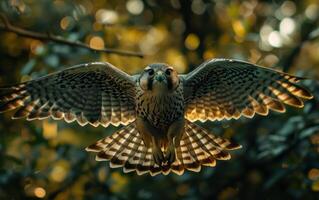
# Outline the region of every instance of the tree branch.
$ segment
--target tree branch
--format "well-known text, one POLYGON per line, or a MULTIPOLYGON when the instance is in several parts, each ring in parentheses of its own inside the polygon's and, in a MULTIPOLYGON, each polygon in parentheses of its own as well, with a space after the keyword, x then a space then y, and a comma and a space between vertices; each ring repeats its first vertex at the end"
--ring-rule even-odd
POLYGON ((0 29, 4 31, 11 32, 15 33, 20 36, 25 37, 36 39, 44 41, 50 41, 70 46, 74 46, 90 50, 92 51, 101 52, 113 54, 117 54, 123 56, 133 56, 143 58, 144 56, 142 53, 129 51, 110 48, 96 49, 92 48, 88 45, 82 42, 78 41, 73 41, 67 40, 59 36, 56 36, 49 33, 41 33, 28 30, 18 27, 15 26, 11 24, 6 16, 2 13, 0 13, 0 20, 2 20, 3 24, 4 25, 0 25, 0 29))

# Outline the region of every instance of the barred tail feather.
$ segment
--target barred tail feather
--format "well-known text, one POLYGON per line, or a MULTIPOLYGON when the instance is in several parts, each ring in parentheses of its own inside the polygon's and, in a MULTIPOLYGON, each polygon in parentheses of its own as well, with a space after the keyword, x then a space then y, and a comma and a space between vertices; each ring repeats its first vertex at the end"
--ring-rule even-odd
POLYGON ((216 164, 216 160, 230 160, 230 155, 226 150, 234 150, 240 148, 240 145, 233 143, 226 139, 215 136, 199 126, 186 120, 185 128, 185 132, 182 138, 179 146, 175 149, 176 159, 171 165, 165 164, 162 166, 158 166, 153 159, 153 155, 152 148, 147 148, 144 143, 141 136, 137 130, 134 122, 116 132, 110 136, 100 140, 85 149, 88 151, 97 153, 96 158, 97 161, 110 161, 110 168, 116 168, 123 167, 123 171, 126 173, 135 171, 139 175, 149 173, 153 176, 160 174, 166 175, 172 172, 182 176, 185 170, 199 172, 202 166, 214 167, 216 164))
POLYGON ((226 139, 221 138, 214 135, 203 128, 189 121, 186 121, 185 132, 180 143, 180 145, 176 150, 176 158, 177 158, 171 167, 173 172, 177 174, 182 175, 186 169, 190 171, 199 172, 202 166, 206 166, 213 167, 216 165, 216 160, 229 160, 231 157, 227 151, 241 148, 241 146, 226 139))
POLYGON ((96 159, 98 161, 110 161, 110 168, 116 168, 123 167, 123 171, 126 173, 136 171, 138 175, 149 173, 152 175, 156 175, 162 172, 160 166, 156 165, 153 159, 152 153, 152 149, 145 146, 141 136, 135 127, 135 123, 132 123, 127 126, 121 129, 117 132, 106 138, 102 139, 86 148, 87 151, 93 152, 97 152, 96 159))

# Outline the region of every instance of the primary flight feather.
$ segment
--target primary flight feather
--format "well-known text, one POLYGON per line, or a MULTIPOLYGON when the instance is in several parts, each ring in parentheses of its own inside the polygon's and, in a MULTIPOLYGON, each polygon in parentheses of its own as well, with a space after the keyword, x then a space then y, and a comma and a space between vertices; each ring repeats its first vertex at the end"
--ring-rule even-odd
POLYGON ((94 126, 125 125, 121 129, 109 136, 100 140, 85 149, 97 153, 96 161, 110 161, 110 167, 123 167, 124 172, 136 171, 139 175, 148 173, 152 175, 174 173, 181 175, 186 170, 199 172, 202 166, 216 166, 216 160, 230 160, 230 155, 227 151, 237 149, 241 146, 226 139, 216 136, 193 122, 197 121, 201 122, 228 119, 237 119, 242 116, 251 118, 256 114, 267 115, 270 111, 285 112, 285 104, 300 108, 304 105, 303 100, 312 98, 311 94, 305 89, 296 83, 303 78, 265 68, 249 63, 237 60, 221 59, 213 59, 204 63, 188 74, 180 75, 170 66, 163 63, 151 64, 140 74, 131 76, 118 69, 109 63, 96 62, 75 66, 50 75, 13 86, 0 88, 0 112, 18 109, 12 118, 43 119, 51 117, 56 120, 63 119, 67 122, 77 121, 82 126, 89 124, 94 126))

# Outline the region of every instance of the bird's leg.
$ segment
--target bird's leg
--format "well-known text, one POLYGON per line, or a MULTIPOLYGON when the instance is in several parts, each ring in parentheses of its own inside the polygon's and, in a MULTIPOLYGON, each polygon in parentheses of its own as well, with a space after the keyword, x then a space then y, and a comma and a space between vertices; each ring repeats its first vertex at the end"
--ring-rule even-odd
POLYGON ((163 162, 165 158, 163 152, 161 150, 159 139, 156 139, 153 135, 152 140, 153 145, 152 148, 153 156, 154 160, 157 165, 162 166, 162 162, 163 162))
POLYGON ((164 160, 164 156, 162 151, 161 150, 159 135, 160 135, 159 130, 155 128, 146 120, 140 117, 137 117, 136 121, 136 125, 139 132, 142 135, 143 141, 147 148, 152 148, 153 156, 155 163, 161 166, 161 165, 164 160))
POLYGON ((152 136, 151 131, 147 124, 147 121, 140 117, 137 117, 135 123, 136 123, 136 127, 138 131, 141 135, 144 143, 147 148, 150 148, 152 144, 151 145, 152 141, 152 136))
POLYGON ((167 136, 168 138, 168 148, 165 155, 166 159, 168 162, 168 164, 170 164, 174 162, 176 158, 175 151, 175 150, 179 145, 185 130, 185 122, 184 117, 183 117, 176 121, 169 127, 167 136))

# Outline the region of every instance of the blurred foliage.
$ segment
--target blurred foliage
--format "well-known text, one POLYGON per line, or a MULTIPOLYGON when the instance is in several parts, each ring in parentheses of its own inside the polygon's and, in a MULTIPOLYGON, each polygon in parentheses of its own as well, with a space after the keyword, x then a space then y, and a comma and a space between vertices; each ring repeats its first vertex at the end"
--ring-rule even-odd
POLYGON ((27 80, 79 63, 95 61, 108 61, 129 73, 137 73, 149 63, 158 62, 166 62, 176 67, 179 72, 188 72, 208 58, 221 57, 242 59, 268 67, 272 67, 313 79, 303 83, 314 93, 316 98, 306 103, 305 109, 300 110, 289 108, 286 114, 271 113, 268 117, 257 116, 253 119, 241 119, 237 121, 224 121, 202 124, 207 128, 218 134, 234 139, 243 145, 243 149, 234 153, 232 161, 218 162, 216 169, 206 168, 199 173, 186 173, 182 176, 173 175, 152 177, 133 174, 123 174, 120 169, 110 169, 105 162, 99 163, 94 160, 94 156, 84 151, 86 146, 115 131, 117 127, 103 128, 84 127, 50 120, 29 122, 22 120, 10 120, 11 113, 0 115, 0 199, 209 199, 319 199, 319 87, 318 83, 319 71, 319 0, 290 1, 278 0, 251 0, 245 1, 233 0, 170 0, 166 1, 148 0, 74 0, 0 0, 0 12, 6 15, 13 25, 37 32, 55 34, 72 41, 78 40, 86 43, 96 49, 107 47, 141 52, 146 56, 142 59, 135 57, 124 57, 114 54, 99 53, 76 47, 68 46, 49 41, 42 41, 21 37, 14 33, 3 31, 3 25, 0 32, 0 86, 27 80))

